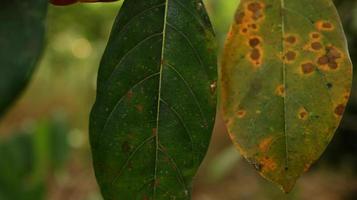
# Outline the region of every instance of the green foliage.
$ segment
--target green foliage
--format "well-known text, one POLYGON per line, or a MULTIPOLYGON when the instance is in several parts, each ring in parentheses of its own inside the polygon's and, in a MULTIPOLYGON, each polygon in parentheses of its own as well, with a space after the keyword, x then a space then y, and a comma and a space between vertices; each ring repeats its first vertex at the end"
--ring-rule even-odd
POLYGON ((227 38, 225 50, 222 60, 222 99, 223 112, 229 133, 231 137, 243 156, 266 178, 282 186, 287 193, 291 190, 296 180, 304 171, 308 170, 311 164, 319 158, 332 138, 338 126, 341 119, 350 94, 352 77, 352 68, 347 49, 345 37, 335 8, 330 0, 310 1, 289 1, 267 0, 261 1, 243 0, 235 16, 235 21, 227 38))
POLYGON ((29 80, 42 50, 44 37, 44 20, 47 8, 47 0, 13 0, 2 2, 0 9, 0 62, 0 116, 4 113, 6 108, 13 102, 26 85, 29 80))
POLYGON ((97 99, 92 111, 90 133, 94 164, 97 178, 105 199, 190 199, 192 179, 196 172, 207 150, 214 123, 216 107, 216 60, 214 36, 211 25, 201 1, 130 0, 124 2, 116 21, 105 53, 102 60, 98 78, 97 99))
POLYGON ((51 171, 60 167, 66 159, 68 151, 68 147, 66 135, 68 127, 66 123, 60 118, 54 118, 52 122, 45 121, 41 122, 33 128, 16 134, 8 139, 0 142, 0 156, 2 160, 0 163, 0 200, 38 200, 45 199, 46 191, 46 179, 51 171))
MULTIPOLYGON (((91 139, 97 178, 106 199, 171 199, 189 199, 192 179, 206 151, 214 119, 216 77, 212 30, 200 0, 169 0, 170 5, 166 6, 164 1, 127 0, 117 19, 99 72, 97 101, 93 109, 91 120, 91 139), (202 61, 207 67, 209 78, 200 66, 202 61)), ((254 0, 254 2, 272 2, 266 8, 268 13, 262 21, 257 11, 254 16, 261 24, 261 29, 253 34, 241 34, 238 24, 233 24, 223 59, 223 74, 226 81, 223 89, 225 113, 233 141, 240 146, 242 154, 266 177, 283 185, 287 191, 291 188, 296 178, 318 158, 332 137, 341 117, 350 89, 349 60, 341 28, 335 11, 328 0, 306 1, 285 1, 285 12, 280 12, 278 6, 283 0, 254 0), (267 66, 254 75, 245 68, 267 66), (318 38, 310 38, 313 30, 322 32, 318 38), (262 106, 266 111, 255 109, 256 104, 262 106), (274 99, 272 103, 266 103, 268 98, 274 99), (284 35, 288 42, 282 43, 284 35), (253 117, 250 110, 256 111, 253 117), (329 27, 330 21, 335 26, 329 27)), ((41 68, 40 79, 36 84, 46 95, 53 84, 63 89, 48 101, 67 101, 75 93, 76 101, 69 100, 76 120, 86 125, 87 106, 92 102, 96 66, 116 11, 121 3, 110 6, 82 4, 63 8, 51 6, 49 14, 46 59, 41 63, 48 68, 41 68)), ((0 143, 0 200, 45 199, 47 187, 45 180, 51 170, 62 165, 68 152, 66 140, 62 133, 66 131, 66 127, 54 125, 49 121, 41 121, 36 127, 0 143)), ((15 99, 28 82, 41 51, 43 36, 43 20, 46 13, 46 2, 38 0, 16 0, 3 3, 0 12, 0 116, 15 99)), ((231 21, 233 11, 241 1, 238 0, 205 0, 218 36, 219 47, 223 47, 223 40, 231 21)), ((218 158, 209 163, 208 177, 216 181, 233 168, 240 157, 232 148, 228 148, 218 158)), ((334 0, 343 10, 339 13, 345 21, 352 57, 356 59, 356 25, 351 7, 357 5, 354 1, 334 0)), ((355 132, 356 95, 354 95, 342 131, 355 132)), ((264 182, 260 187, 267 191, 255 196, 268 196, 272 199, 282 199, 283 195, 264 182)), ((348 135, 341 133, 339 147, 347 151, 346 142, 348 135)), ((33 93, 30 105, 43 103, 33 93)), ((300 199, 298 189, 286 199, 300 199)), ((333 153, 339 158, 343 157, 339 150, 332 148, 333 153)))

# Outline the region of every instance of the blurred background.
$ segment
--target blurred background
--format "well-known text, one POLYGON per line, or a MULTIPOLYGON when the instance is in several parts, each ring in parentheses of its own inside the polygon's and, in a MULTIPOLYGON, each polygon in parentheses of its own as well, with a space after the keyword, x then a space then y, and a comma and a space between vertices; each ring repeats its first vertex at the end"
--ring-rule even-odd
MULTIPOLYGON (((50 6, 48 14, 46 46, 37 70, 29 86, 22 96, 4 118, 0 121, 0 200, 102 200, 94 177, 88 140, 88 119, 90 110, 95 98, 96 76, 101 56, 107 42, 112 24, 121 4, 121 2, 102 4, 81 4, 65 7, 50 6)), ((292 194, 285 195, 277 188, 263 179, 241 158, 228 139, 222 120, 218 117, 209 151, 194 182, 194 200, 277 200, 281 199, 306 200, 357 200, 357 82, 355 81, 352 96, 345 116, 336 136, 321 159, 299 180, 292 194)), ((221 49, 235 10, 240 0, 206 0, 206 5, 216 31, 221 49)), ((354 63, 357 63, 357 0, 336 0, 335 3, 338 8, 348 39, 351 57, 354 63)))

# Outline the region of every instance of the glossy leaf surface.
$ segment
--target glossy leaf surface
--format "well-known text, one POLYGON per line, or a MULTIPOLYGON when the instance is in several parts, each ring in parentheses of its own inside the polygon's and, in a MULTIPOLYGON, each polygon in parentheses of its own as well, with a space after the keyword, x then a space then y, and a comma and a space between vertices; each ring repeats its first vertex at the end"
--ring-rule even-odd
POLYGON ((97 98, 91 114, 90 127, 90 135, 95 171, 104 199, 152 199, 156 200, 179 199, 190 199, 191 187, 191 182, 207 150, 214 122, 216 107, 216 62, 214 34, 210 23, 201 0, 126 0, 123 5, 114 25, 108 45, 103 57, 99 71, 97 87, 97 98))
POLYGON ((39 57, 43 47, 44 33, 44 20, 46 13, 48 1, 44 0, 13 0, 2 2, 0 8, 0 89, 0 115, 2 115, 7 107, 8 107, 25 87, 30 77, 39 57))
POLYGON ((222 64, 222 93, 221 97, 224 117, 231 137, 243 156, 266 178, 280 185, 287 192, 291 190, 297 178, 309 168, 311 164, 319 158, 332 138, 343 114, 350 93, 352 74, 352 69, 345 38, 337 12, 331 0, 242 0, 235 16, 235 20, 227 39, 222 64))

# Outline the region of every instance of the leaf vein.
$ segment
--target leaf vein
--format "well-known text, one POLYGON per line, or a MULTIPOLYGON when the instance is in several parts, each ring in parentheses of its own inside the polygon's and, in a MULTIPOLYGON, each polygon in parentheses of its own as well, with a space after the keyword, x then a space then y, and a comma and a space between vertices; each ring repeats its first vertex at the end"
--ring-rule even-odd
POLYGON ((202 108, 198 100, 197 96, 194 92, 192 88, 181 74, 182 73, 179 73, 175 67, 168 63, 167 62, 168 67, 175 72, 178 76, 184 83, 189 90, 193 97, 198 108, 200 112, 201 117, 204 122, 205 123, 207 124, 208 122, 206 118, 203 113, 202 108))
POLYGON ((154 137, 153 135, 149 137, 140 143, 129 156, 127 160, 124 163, 120 169, 117 176, 115 176, 112 182, 112 185, 114 185, 117 180, 121 175, 123 171, 128 164, 134 157, 136 154, 144 145, 149 143, 154 137))
POLYGON ((194 147, 193 142, 192 135, 188 128, 184 122, 183 119, 179 113, 171 106, 163 99, 160 99, 162 103, 164 103, 175 115, 179 120, 180 124, 181 123, 184 128, 187 135, 190 141, 192 151, 193 153, 194 147))
POLYGON ((112 79, 112 78, 115 73, 115 72, 119 67, 125 59, 131 53, 137 48, 141 45, 153 38, 159 36, 160 36, 164 33, 160 32, 159 33, 155 33, 150 35, 139 42, 133 47, 124 54, 118 63, 114 68, 109 76, 109 77, 104 85, 106 85, 105 89, 103 90, 107 89, 110 84, 107 83, 112 79))
POLYGON ((179 30, 174 26, 169 23, 167 25, 170 27, 185 39, 185 40, 188 44, 192 50, 196 58, 205 71, 206 74, 209 79, 211 80, 210 76, 209 78, 209 72, 208 74, 207 70, 204 65, 202 57, 201 57, 194 47, 193 43, 190 40, 187 35, 179 30))
POLYGON ((136 87, 142 84, 146 81, 150 80, 150 79, 159 75, 159 72, 152 74, 142 79, 135 84, 127 90, 123 96, 121 96, 121 97, 117 102, 106 120, 102 130, 101 133, 104 132, 104 131, 108 125, 110 120, 113 116, 114 112, 117 108, 122 102, 126 96, 129 92, 130 91, 136 87))

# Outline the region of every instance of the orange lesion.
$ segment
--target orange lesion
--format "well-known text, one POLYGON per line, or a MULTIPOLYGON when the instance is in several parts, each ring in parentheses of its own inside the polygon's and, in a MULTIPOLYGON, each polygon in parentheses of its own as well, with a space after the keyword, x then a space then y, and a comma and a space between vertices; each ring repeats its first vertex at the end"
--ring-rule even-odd
POLYGON ((308 111, 303 107, 301 107, 298 112, 298 118, 301 120, 307 120, 309 116, 309 115, 308 111))
POLYGON ((264 12, 265 4, 259 1, 254 1, 256 2, 250 2, 245 5, 245 8, 250 14, 251 19, 255 21, 259 21, 263 19, 264 19, 264 12))
POLYGON ((280 96, 281 97, 285 97, 285 89, 284 85, 281 84, 277 86, 275 91, 276 95, 280 96))
MULTIPOLYGON (((233 29, 234 29, 242 35, 245 35, 242 38, 243 42, 247 45, 248 48, 246 56, 247 60, 252 64, 253 68, 258 68, 262 65, 264 52, 263 51, 263 43, 262 45, 263 39, 257 35, 260 25, 260 23, 264 20, 265 16, 265 4, 261 1, 251 1, 243 4, 243 10, 238 11, 235 15, 235 25, 233 25, 233 29)), ((228 36, 229 38, 233 36, 228 36)))
POLYGON ((316 22, 316 28, 321 31, 331 31, 335 29, 335 27, 331 22, 324 20, 320 20, 316 22))
POLYGON ((310 49, 313 51, 319 51, 323 49, 323 44, 322 44, 318 41, 314 41, 310 43, 310 49))
POLYGON ((316 32, 313 32, 309 34, 310 38, 310 41, 306 43, 306 45, 302 48, 305 50, 306 50, 314 52, 320 52, 324 50, 324 45, 321 41, 321 37, 320 33, 316 32))
POLYGON ((345 92, 344 95, 344 100, 347 102, 350 97, 350 92, 345 92))
POLYGON ((339 104, 335 107, 334 112, 336 116, 341 117, 342 117, 343 114, 345 110, 345 104, 341 103, 343 104, 339 104))
POLYGON ((249 53, 247 55, 247 59, 254 65, 252 66, 259 67, 261 66, 263 61, 262 62, 263 58, 263 51, 262 47, 258 46, 256 47, 251 49, 249 53))
POLYGON ((273 141, 273 137, 271 136, 268 137, 262 140, 259 144, 259 150, 264 153, 266 153, 269 149, 273 141))
POLYGON ((259 24, 265 17, 264 13, 265 5, 263 2, 255 1, 257 2, 249 2, 244 5, 244 11, 240 11, 235 14, 235 22, 240 28, 240 33, 243 35, 250 35, 252 31, 253 32, 259 30, 259 24))
POLYGON ((317 61, 316 61, 320 69, 325 71, 334 70, 338 69, 344 57, 344 54, 337 48, 331 45, 328 45, 323 52, 320 53, 317 58, 317 61))
POLYGON ((298 53, 296 51, 292 50, 287 50, 286 53, 285 51, 281 57, 282 61, 285 63, 289 64, 294 63, 294 62, 296 59, 298 55, 298 53))
POLYGON ((241 119, 245 117, 247 113, 246 110, 241 109, 236 112, 237 116, 237 117, 241 119))
POLYGON ((251 48, 255 48, 261 45, 263 40, 260 36, 254 35, 255 36, 250 36, 248 40, 247 45, 251 47, 251 48))
POLYGON ((317 40, 321 38, 321 34, 318 32, 311 32, 309 35, 312 40, 317 40))
POLYGON ((308 61, 304 62, 301 65, 301 73, 304 74, 310 74, 314 72, 316 67, 315 66, 313 63, 314 62, 308 61))
POLYGON ((297 44, 299 41, 298 36, 294 34, 287 34, 287 35, 284 39, 285 43, 291 46, 297 44))
POLYGON ((261 166, 261 172, 264 173, 273 171, 277 169, 277 163, 274 161, 275 160, 269 157, 264 157, 259 159, 259 162, 261 166))

